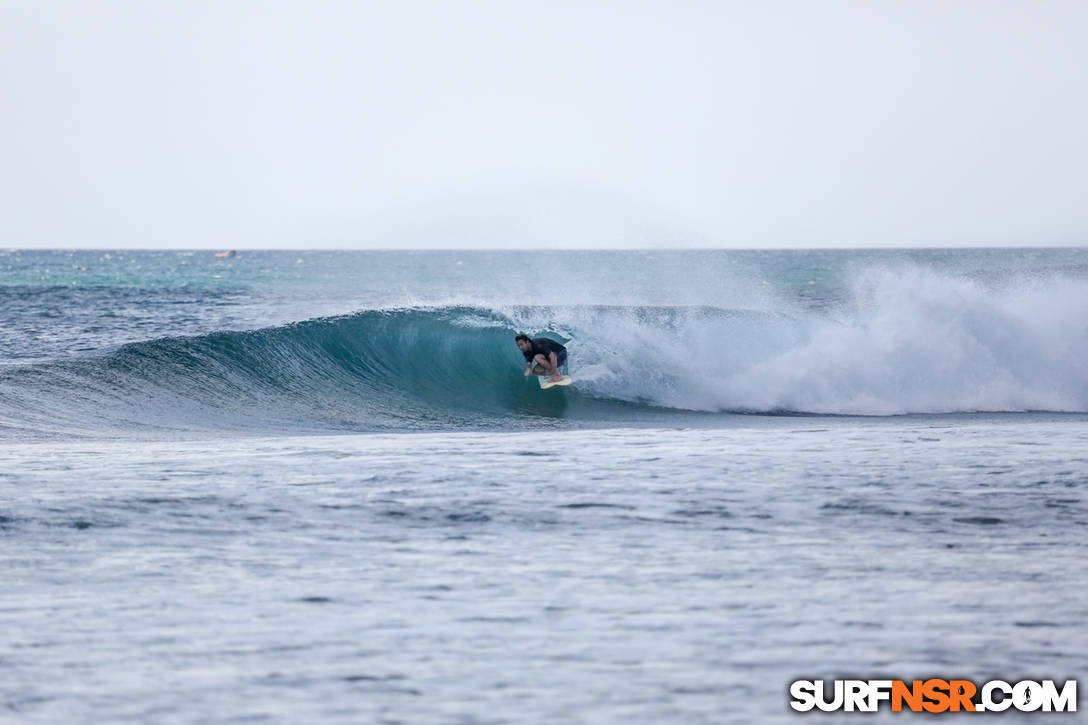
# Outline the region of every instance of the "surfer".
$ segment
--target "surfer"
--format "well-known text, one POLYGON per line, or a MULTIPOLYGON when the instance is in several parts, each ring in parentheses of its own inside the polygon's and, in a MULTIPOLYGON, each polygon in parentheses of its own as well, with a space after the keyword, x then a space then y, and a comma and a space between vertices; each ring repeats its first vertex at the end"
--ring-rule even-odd
POLYGON ((548 375, 551 382, 558 382, 563 379, 558 371, 559 367, 566 364, 567 358, 567 349, 561 344, 548 338, 541 337, 533 339, 524 334, 520 334, 515 337, 517 346, 526 359, 525 377, 532 373, 538 375, 548 375))

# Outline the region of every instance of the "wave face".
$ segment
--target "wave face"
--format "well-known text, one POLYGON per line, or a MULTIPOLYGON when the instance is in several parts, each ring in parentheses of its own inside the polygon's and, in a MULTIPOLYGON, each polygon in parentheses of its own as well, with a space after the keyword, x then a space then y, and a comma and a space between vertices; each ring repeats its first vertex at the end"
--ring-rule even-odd
POLYGON ((125 345, 104 356, 4 370, 1 403, 11 415, 39 429, 93 427, 204 429, 371 429, 501 424, 501 417, 535 411, 519 368, 511 366, 512 335, 484 312, 456 309, 372 311, 245 332, 221 332, 189 337, 171 337, 125 345))
POLYGON ((995 288, 918 269, 873 270, 855 278, 848 302, 832 311, 722 309, 717 307, 584 306, 522 307, 451 306, 367 311, 250 331, 163 338, 123 345, 105 354, 0 368, 0 416, 8 428, 64 432, 111 429, 188 430, 355 430, 532 427, 564 421, 588 424, 662 422, 682 411, 711 414, 784 412, 856 415, 1022 411, 1088 412, 1088 282, 1056 278, 995 288), (544 392, 522 375, 523 361, 513 342, 514 333, 546 334, 568 343, 575 387, 544 392))
POLYGON ((109 354, 33 365, 0 368, 0 416, 10 427, 68 433, 82 429, 215 430, 362 430, 527 427, 570 418, 586 421, 630 421, 649 414, 645 407, 571 391, 541 391, 535 378, 524 378, 524 360, 514 344, 512 321, 495 311, 466 307, 427 309, 374 310, 251 331, 164 338, 124 345, 109 354))

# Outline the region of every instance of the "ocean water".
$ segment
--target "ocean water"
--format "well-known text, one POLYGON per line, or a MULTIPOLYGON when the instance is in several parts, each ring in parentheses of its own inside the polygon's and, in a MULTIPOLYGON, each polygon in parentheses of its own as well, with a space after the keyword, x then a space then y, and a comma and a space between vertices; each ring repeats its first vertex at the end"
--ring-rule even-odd
MULTIPOLYGON (((191 251, 0 251, 0 722, 718 723, 842 719, 792 713, 787 685, 801 678, 1082 679, 1088 662, 1088 249, 1049 250, 512 252, 243 252, 226 259, 191 251), (524 375, 515 333, 550 336, 567 344, 575 386, 544 391, 524 375)), ((1006 713, 1003 722, 1030 721, 1029 714, 1006 713)))

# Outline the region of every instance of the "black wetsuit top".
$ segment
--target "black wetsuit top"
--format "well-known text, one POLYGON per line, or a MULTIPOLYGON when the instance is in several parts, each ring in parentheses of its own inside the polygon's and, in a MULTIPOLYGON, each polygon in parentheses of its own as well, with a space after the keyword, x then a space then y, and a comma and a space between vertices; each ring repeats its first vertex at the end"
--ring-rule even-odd
POLYGON ((547 358, 552 351, 556 354, 558 366, 562 366, 566 363, 567 355, 567 350, 563 345, 551 339, 541 338, 530 339, 531 345, 529 350, 523 352, 526 361, 532 361, 536 354, 542 354, 547 358))

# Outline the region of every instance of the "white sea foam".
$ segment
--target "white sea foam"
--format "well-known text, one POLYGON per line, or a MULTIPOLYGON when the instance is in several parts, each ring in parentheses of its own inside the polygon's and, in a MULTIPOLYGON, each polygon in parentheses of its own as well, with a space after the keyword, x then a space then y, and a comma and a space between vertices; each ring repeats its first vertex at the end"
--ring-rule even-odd
POLYGON ((785 306, 776 313, 737 310, 711 314, 699 309, 652 315, 643 310, 571 309, 557 319, 551 310, 551 329, 574 339, 570 346, 580 364, 577 377, 583 386, 601 395, 696 410, 800 411, 817 413, 878 415, 978 411, 1088 411, 1088 281, 1065 278, 1021 280, 995 286, 914 267, 865 269, 852 280, 849 303, 831 312, 812 313, 785 306))

